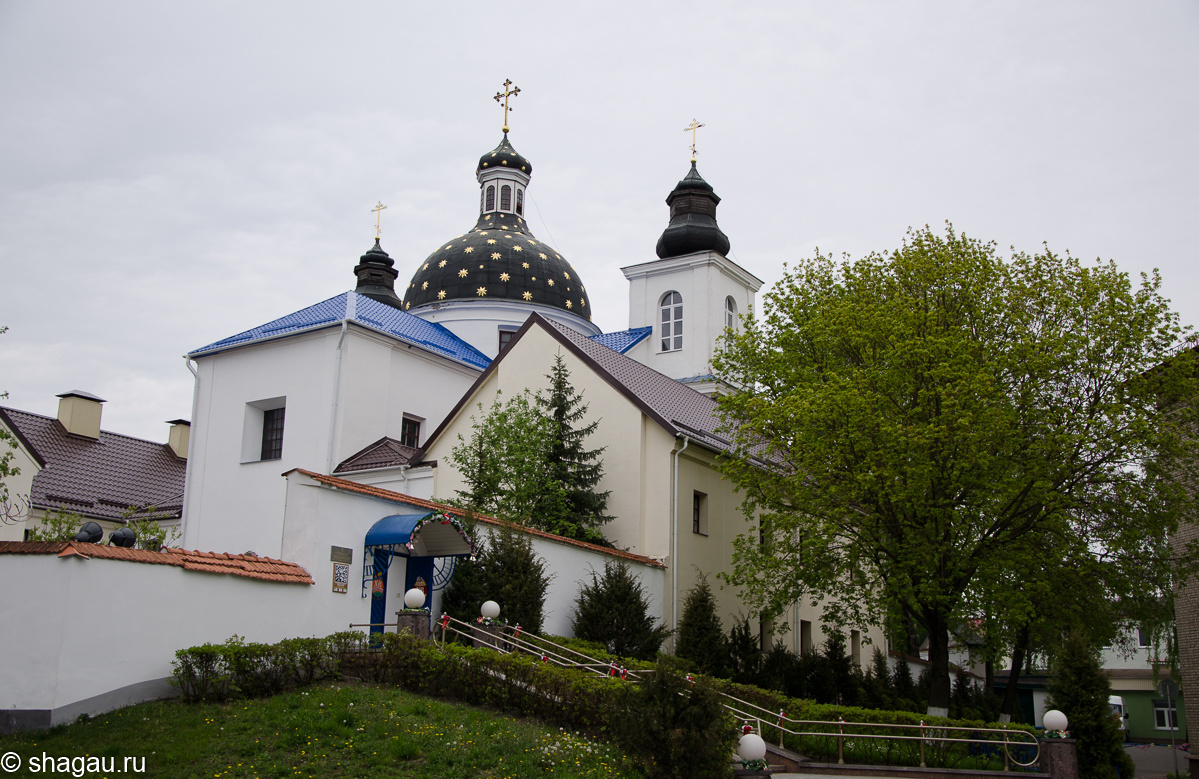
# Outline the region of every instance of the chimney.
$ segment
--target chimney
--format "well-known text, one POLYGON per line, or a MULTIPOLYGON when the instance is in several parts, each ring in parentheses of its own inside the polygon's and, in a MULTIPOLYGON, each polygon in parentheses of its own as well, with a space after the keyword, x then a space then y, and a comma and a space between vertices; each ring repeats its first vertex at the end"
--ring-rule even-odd
POLYGON ((170 426, 169 430, 168 445, 177 457, 182 459, 186 459, 188 455, 188 451, 190 431, 190 422, 182 419, 178 419, 167 422, 170 426))
POLYGON ((78 390, 58 395, 60 399, 57 418, 69 434, 99 440, 102 405, 106 401, 92 394, 78 390))

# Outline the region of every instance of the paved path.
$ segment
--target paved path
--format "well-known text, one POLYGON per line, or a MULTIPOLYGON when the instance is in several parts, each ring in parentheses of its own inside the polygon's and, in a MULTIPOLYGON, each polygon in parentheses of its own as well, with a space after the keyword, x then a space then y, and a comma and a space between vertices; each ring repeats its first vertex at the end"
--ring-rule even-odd
MULTIPOLYGON (((1162 745, 1125 744, 1125 750, 1132 758, 1137 768, 1137 779, 1163 779, 1169 773, 1174 772, 1174 762, 1169 743, 1162 745)), ((1178 770, 1184 774, 1189 769, 1188 752, 1178 750, 1177 759, 1178 770)))

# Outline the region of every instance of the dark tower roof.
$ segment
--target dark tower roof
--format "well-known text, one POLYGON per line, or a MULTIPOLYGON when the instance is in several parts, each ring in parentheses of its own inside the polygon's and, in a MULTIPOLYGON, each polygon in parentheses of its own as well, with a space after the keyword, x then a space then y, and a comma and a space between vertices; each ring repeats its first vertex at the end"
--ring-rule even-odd
POLYGON ((657 242, 656 251, 661 259, 705 251, 713 251, 726 256, 730 248, 729 238, 720 230, 716 220, 716 207, 720 200, 709 183, 704 180, 697 171, 696 164, 692 161, 690 170, 665 200, 670 207, 670 222, 657 242))
POLYGON ((381 247, 377 237, 374 246, 361 256, 359 264, 353 269, 358 280, 355 291, 380 302, 399 308, 403 305, 394 290, 394 283, 399 273, 393 268, 394 262, 381 247))
POLYGON ((481 158, 476 173, 481 185, 480 214, 475 226, 469 232, 445 242, 418 267, 403 295, 403 310, 458 300, 482 301, 496 300, 543 305, 563 309, 590 321, 590 303, 583 284, 572 266, 556 250, 536 239, 531 233, 523 216, 524 191, 532 165, 513 149, 506 135, 499 145, 481 158))

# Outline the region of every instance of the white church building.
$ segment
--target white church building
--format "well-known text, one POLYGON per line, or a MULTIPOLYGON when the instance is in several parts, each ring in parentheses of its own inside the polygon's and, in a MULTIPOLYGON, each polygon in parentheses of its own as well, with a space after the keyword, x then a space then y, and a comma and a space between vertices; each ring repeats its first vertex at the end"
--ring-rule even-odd
MULTIPOLYGON (((580 585, 609 558, 623 559, 639 576, 662 623, 674 627, 682 600, 698 577, 728 571, 734 538, 754 529, 741 512, 741 498, 714 465, 728 443, 719 431, 710 361, 719 337, 752 309, 761 281, 728 258, 730 243, 715 221, 718 197, 693 164, 667 198, 671 215, 651 260, 621 268, 629 283, 629 329, 605 334, 593 323, 586 286, 570 262, 530 232, 523 213, 533 165, 511 146, 506 128, 502 141, 478 160, 478 218, 472 229, 437 246, 400 287, 394 262, 377 242, 353 267, 356 288, 188 353, 195 384, 181 513, 183 550, 216 550, 246 573, 228 585, 213 584, 213 562, 197 551, 190 565, 126 566, 143 586, 194 605, 191 612, 145 628, 156 661, 96 683, 70 676, 70 651, 56 665, 9 640, 0 638, 6 676, 26 657, 39 669, 15 694, 0 696, 0 710, 32 712, 9 727, 55 722, 162 693, 174 649, 239 633, 257 641, 329 633, 399 611, 403 593, 418 577, 431 592, 444 583, 449 554, 463 554, 454 512, 433 501, 454 496, 464 483, 448 458, 459 437, 468 438, 478 405, 544 386, 555 358, 562 357, 597 429, 586 445, 604 449, 602 490, 609 490, 608 549, 529 530, 553 574, 544 630, 569 635, 572 606, 580 585), (399 544, 412 543, 430 555, 421 566, 397 556, 383 581, 366 540, 407 521, 399 544), (229 603, 242 602, 248 626, 229 616, 229 603), (212 590, 212 606, 194 595, 212 590)), ((52 574, 56 564, 73 572, 56 578, 52 597, 68 603, 98 565, 110 579, 119 554, 88 555, 88 544, 20 553, 17 544, 0 542, 0 587, 52 574)), ((794 650, 812 649, 823 640, 817 605, 797 602, 774 624, 794 650)), ((734 588, 716 590, 726 630, 747 613, 734 588)), ((859 663, 862 642, 885 646, 880 630, 862 627, 847 638, 859 663)), ((11 603, 4 618, 25 619, 11 603)))

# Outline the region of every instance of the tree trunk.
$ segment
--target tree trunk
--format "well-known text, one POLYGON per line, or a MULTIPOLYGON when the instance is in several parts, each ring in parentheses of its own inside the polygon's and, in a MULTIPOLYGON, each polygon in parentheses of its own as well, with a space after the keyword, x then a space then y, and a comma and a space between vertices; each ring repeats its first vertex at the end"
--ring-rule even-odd
POLYGON ((1024 665, 1027 649, 1030 642, 1030 630, 1027 623, 1018 631, 1013 649, 1011 669, 1009 673, 1004 696, 1001 707, 1000 722, 1010 722, 1014 711, 1017 692, 1017 685, 1024 665))
POLYGON ((930 688, 927 712, 929 716, 948 716, 949 706, 952 691, 949 670, 949 638, 947 622, 942 614, 929 615, 926 623, 929 629, 928 637, 930 672, 930 688))

